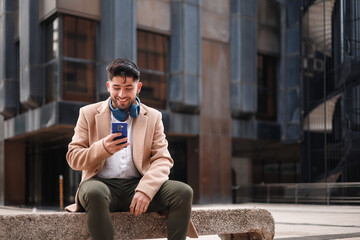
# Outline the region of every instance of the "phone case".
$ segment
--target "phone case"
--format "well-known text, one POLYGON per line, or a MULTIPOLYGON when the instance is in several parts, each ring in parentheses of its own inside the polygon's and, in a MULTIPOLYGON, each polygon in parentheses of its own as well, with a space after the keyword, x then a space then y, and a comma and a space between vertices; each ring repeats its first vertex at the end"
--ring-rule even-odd
MULTIPOLYGON (((112 133, 122 132, 122 136, 114 138, 113 140, 121 139, 122 138, 127 137, 127 123, 112 123, 112 133)), ((124 143, 126 143, 125 141, 124 143)))

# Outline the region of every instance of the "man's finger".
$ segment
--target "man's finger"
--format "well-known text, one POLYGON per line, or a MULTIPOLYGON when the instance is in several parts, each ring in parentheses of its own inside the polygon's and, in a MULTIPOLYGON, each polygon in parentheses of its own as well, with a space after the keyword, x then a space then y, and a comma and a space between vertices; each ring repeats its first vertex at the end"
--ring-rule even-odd
POLYGON ((133 199, 129 208, 130 208, 130 213, 133 214, 134 214, 134 212, 135 204, 134 199, 133 199))
POLYGON ((136 208, 135 209, 136 213, 135 211, 135 216, 141 215, 144 211, 144 206, 145 205, 141 204, 138 203, 136 208))

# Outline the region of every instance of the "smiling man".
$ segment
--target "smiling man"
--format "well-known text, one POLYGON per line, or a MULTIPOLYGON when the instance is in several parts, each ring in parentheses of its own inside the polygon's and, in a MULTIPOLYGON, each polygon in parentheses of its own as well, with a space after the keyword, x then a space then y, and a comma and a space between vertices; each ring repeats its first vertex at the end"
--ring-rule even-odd
MULTIPOLYGON (((105 101, 89 105, 80 109, 80 113, 66 157, 70 167, 76 170, 82 170, 82 179, 76 194, 76 203, 68 207, 67 211, 86 211, 88 231, 93 239, 114 239, 114 233, 110 212, 119 211, 127 211, 136 216, 146 212, 168 211, 168 220, 167 224, 168 238, 178 240, 185 239, 189 228, 193 191, 188 185, 181 182, 169 180, 170 169, 173 165, 173 160, 170 155, 160 112, 141 103, 137 95, 141 92, 140 72, 136 64, 129 60, 123 58, 114 60, 107 68, 108 78, 107 87, 110 97, 105 101), (111 133, 111 123, 127 123, 127 137, 114 139, 121 136, 121 133, 111 133)), ((196 232, 189 232, 189 236, 196 236, 196 232)))

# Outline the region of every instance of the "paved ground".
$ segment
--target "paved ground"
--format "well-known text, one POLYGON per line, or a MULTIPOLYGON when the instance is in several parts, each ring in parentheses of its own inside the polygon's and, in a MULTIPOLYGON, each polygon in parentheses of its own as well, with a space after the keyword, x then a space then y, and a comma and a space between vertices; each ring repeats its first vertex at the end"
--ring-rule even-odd
MULTIPOLYGON (((247 204, 225 205, 210 205, 194 206, 194 208, 230 208, 234 207, 253 208, 263 208, 269 210, 272 214, 275 220, 275 239, 284 240, 288 240, 292 239, 297 240, 327 240, 334 239, 351 240, 360 239, 360 206, 335 206, 313 205, 270 204, 248 203, 247 204)), ((30 209, 24 209, 8 207, 0 207, 0 214, 23 213, 31 213, 34 211, 39 211, 44 212, 44 210, 30 209)), ((200 236, 201 240, 217 240, 221 238, 216 236, 200 236)))
MULTIPOLYGON (((275 222, 275 239, 284 240, 314 240, 347 239, 351 240, 360 239, 360 206, 335 206, 313 205, 272 204, 247 203, 249 204, 237 204, 236 207, 253 208, 263 208, 269 210, 273 215, 275 222)), ((221 239, 216 236, 204 236, 202 239, 210 240, 221 239)), ((231 208, 231 205, 224 205, 218 206, 214 205, 210 206, 200 206, 200 208, 205 207, 227 207, 231 208)))
POLYGON ((322 239, 360 239, 360 206, 335 206, 313 205, 263 204, 244 204, 244 207, 252 207, 265 208, 271 212, 275 220, 275 239, 280 239, 284 240, 291 239, 299 240, 322 239))

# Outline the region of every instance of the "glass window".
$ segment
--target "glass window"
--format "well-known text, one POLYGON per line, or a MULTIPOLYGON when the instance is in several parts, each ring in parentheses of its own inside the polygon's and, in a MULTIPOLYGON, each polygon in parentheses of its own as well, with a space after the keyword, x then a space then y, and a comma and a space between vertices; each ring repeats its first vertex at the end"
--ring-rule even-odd
POLYGON ((56 61, 59 57, 59 18, 55 18, 45 26, 45 32, 46 37, 45 44, 45 50, 46 48, 45 55, 46 60, 45 67, 45 103, 48 103, 57 100, 57 93, 56 89, 58 80, 58 61, 56 61))
POLYGON ((155 108, 162 109, 166 109, 167 76, 168 77, 167 63, 168 43, 168 37, 164 35, 141 30, 137 30, 137 55, 138 63, 141 73, 141 81, 143 84, 142 89, 140 94, 142 102, 155 108))
POLYGON ((95 36, 96 22, 87 19, 70 16, 64 16, 63 19, 63 56, 67 57, 90 60, 95 60, 95 36))
POLYGON ((59 43, 59 19, 57 18, 55 18, 51 23, 46 26, 46 60, 47 62, 53 59, 58 57, 59 43))
POLYGON ((62 74, 62 99, 67 100, 82 101, 91 102, 95 101, 95 44, 96 22, 94 21, 82 18, 64 15, 63 18, 63 30, 62 45, 63 49, 62 74))
POLYGON ((63 99, 70 100, 92 102, 95 100, 95 65, 93 64, 80 63, 68 61, 63 61, 63 99))
POLYGON ((257 119, 264 120, 276 121, 276 63, 277 59, 272 56, 257 54, 257 62, 258 84, 258 106, 257 119))

